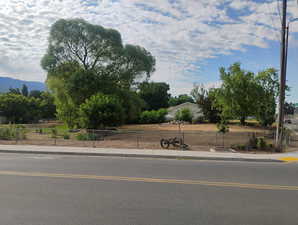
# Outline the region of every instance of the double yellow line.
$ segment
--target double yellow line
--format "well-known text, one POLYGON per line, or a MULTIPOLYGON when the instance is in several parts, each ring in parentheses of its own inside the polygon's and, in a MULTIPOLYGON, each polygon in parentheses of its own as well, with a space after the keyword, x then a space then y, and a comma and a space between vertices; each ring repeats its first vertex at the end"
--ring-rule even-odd
POLYGON ((91 180, 112 181, 121 181, 134 182, 155 183, 178 184, 197 185, 219 187, 223 187, 242 188, 247 189, 270 190, 279 190, 294 191, 298 191, 298 186, 287 186, 277 185, 255 184, 240 183, 224 182, 218 182, 199 180, 188 180, 172 179, 150 178, 133 177, 111 176, 84 175, 80 174, 67 174, 32 172, 7 171, 6 171, 0 171, 0 175, 16 176, 29 177, 41 177, 54 178, 77 179, 87 179, 91 180))

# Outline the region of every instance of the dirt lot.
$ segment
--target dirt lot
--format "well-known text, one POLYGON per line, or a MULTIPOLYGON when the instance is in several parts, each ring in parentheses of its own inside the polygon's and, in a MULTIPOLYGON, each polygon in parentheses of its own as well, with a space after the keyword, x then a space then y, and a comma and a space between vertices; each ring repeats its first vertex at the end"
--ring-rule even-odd
MULTIPOLYGON (((147 125, 126 125, 119 128, 125 130, 142 131, 178 131, 179 129, 179 125, 173 124, 151 124, 147 125)), ((213 132, 217 132, 217 128, 216 124, 209 124, 205 123, 207 124, 181 124, 181 127, 180 125, 182 131, 202 131, 213 132)), ((261 132, 268 131, 268 129, 252 126, 229 125, 229 131, 232 132, 261 132)))
MULTIPOLYGON (((51 123, 49 124, 42 124, 37 127, 42 128, 45 132, 41 134, 37 132, 33 125, 27 126, 26 140, 0 141, 0 144, 22 144, 45 145, 71 146, 90 147, 120 148, 157 149, 161 149, 160 142, 161 138, 172 138, 176 137, 180 138, 184 138, 184 142, 190 146, 190 150, 195 151, 209 151, 211 147, 223 145, 228 147, 232 145, 243 145, 247 143, 253 134, 260 136, 264 136, 268 135, 269 131, 261 128, 248 126, 246 127, 242 127, 235 125, 230 125, 230 132, 223 136, 217 132, 216 124, 206 124, 192 125, 186 124, 180 126, 180 131, 178 125, 171 124, 137 125, 128 125, 120 127, 118 131, 113 131, 95 141, 79 141, 76 137, 79 133, 70 133, 70 139, 64 139, 63 137, 67 129, 65 129, 59 124, 58 134, 57 138, 53 138, 51 134, 51 127, 58 124, 51 123)), ((171 149, 175 149, 172 146, 171 149)))

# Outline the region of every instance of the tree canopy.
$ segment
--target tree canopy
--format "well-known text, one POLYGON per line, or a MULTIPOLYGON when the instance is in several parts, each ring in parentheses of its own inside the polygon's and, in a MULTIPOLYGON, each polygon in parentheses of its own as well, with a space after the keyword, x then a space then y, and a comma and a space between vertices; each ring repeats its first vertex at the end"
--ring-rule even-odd
POLYGON ((167 108, 170 96, 168 92, 170 88, 168 84, 167 83, 159 82, 144 82, 139 85, 139 91, 138 93, 141 98, 145 101, 147 110, 157 110, 161 108, 167 108))
POLYGON ((194 99, 190 96, 186 94, 182 94, 176 97, 170 97, 169 102, 169 106, 176 106, 184 103, 191 102, 189 103, 194 103, 194 99))
POLYGON ((245 124, 245 120, 248 116, 252 116, 254 114, 256 105, 255 102, 257 98, 256 83, 252 72, 241 69, 240 63, 235 63, 226 70, 224 67, 220 68, 220 75, 222 82, 222 86, 217 96, 217 102, 221 105, 222 109, 222 113, 227 117, 234 117, 240 119, 241 124, 243 125, 245 124))
MULTIPOLYGON (((155 58, 143 47, 131 45, 123 45, 121 36, 119 32, 113 29, 108 29, 98 25, 91 24, 81 19, 61 19, 52 26, 50 33, 48 49, 41 62, 43 69, 47 71, 47 83, 49 88, 54 94, 59 118, 63 120, 71 126, 78 114, 78 110, 79 106, 92 96, 101 93, 108 95, 117 95, 121 102, 125 102, 123 96, 132 95, 132 89, 138 82, 148 79, 155 70, 155 58)), ((129 110, 137 110, 132 106, 128 104, 122 104, 127 114, 132 114, 129 110)), ((141 107, 141 101, 135 101, 140 103, 138 107, 141 107)), ((132 116, 126 116, 128 119, 132 116)))

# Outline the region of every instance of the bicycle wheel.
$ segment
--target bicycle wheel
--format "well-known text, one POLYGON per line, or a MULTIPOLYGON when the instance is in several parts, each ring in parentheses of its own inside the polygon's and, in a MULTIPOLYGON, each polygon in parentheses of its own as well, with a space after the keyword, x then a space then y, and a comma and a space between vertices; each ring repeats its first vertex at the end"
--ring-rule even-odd
POLYGON ((161 139, 160 144, 163 149, 168 149, 170 144, 168 140, 164 139, 161 139))

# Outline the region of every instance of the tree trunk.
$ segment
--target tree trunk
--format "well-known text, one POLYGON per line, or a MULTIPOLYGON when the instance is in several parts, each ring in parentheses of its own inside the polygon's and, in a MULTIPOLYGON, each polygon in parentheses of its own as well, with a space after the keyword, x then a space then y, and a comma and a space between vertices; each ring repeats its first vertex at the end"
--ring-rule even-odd
POLYGON ((241 116, 240 121, 240 123, 243 127, 245 125, 245 121, 246 117, 245 116, 241 116))

